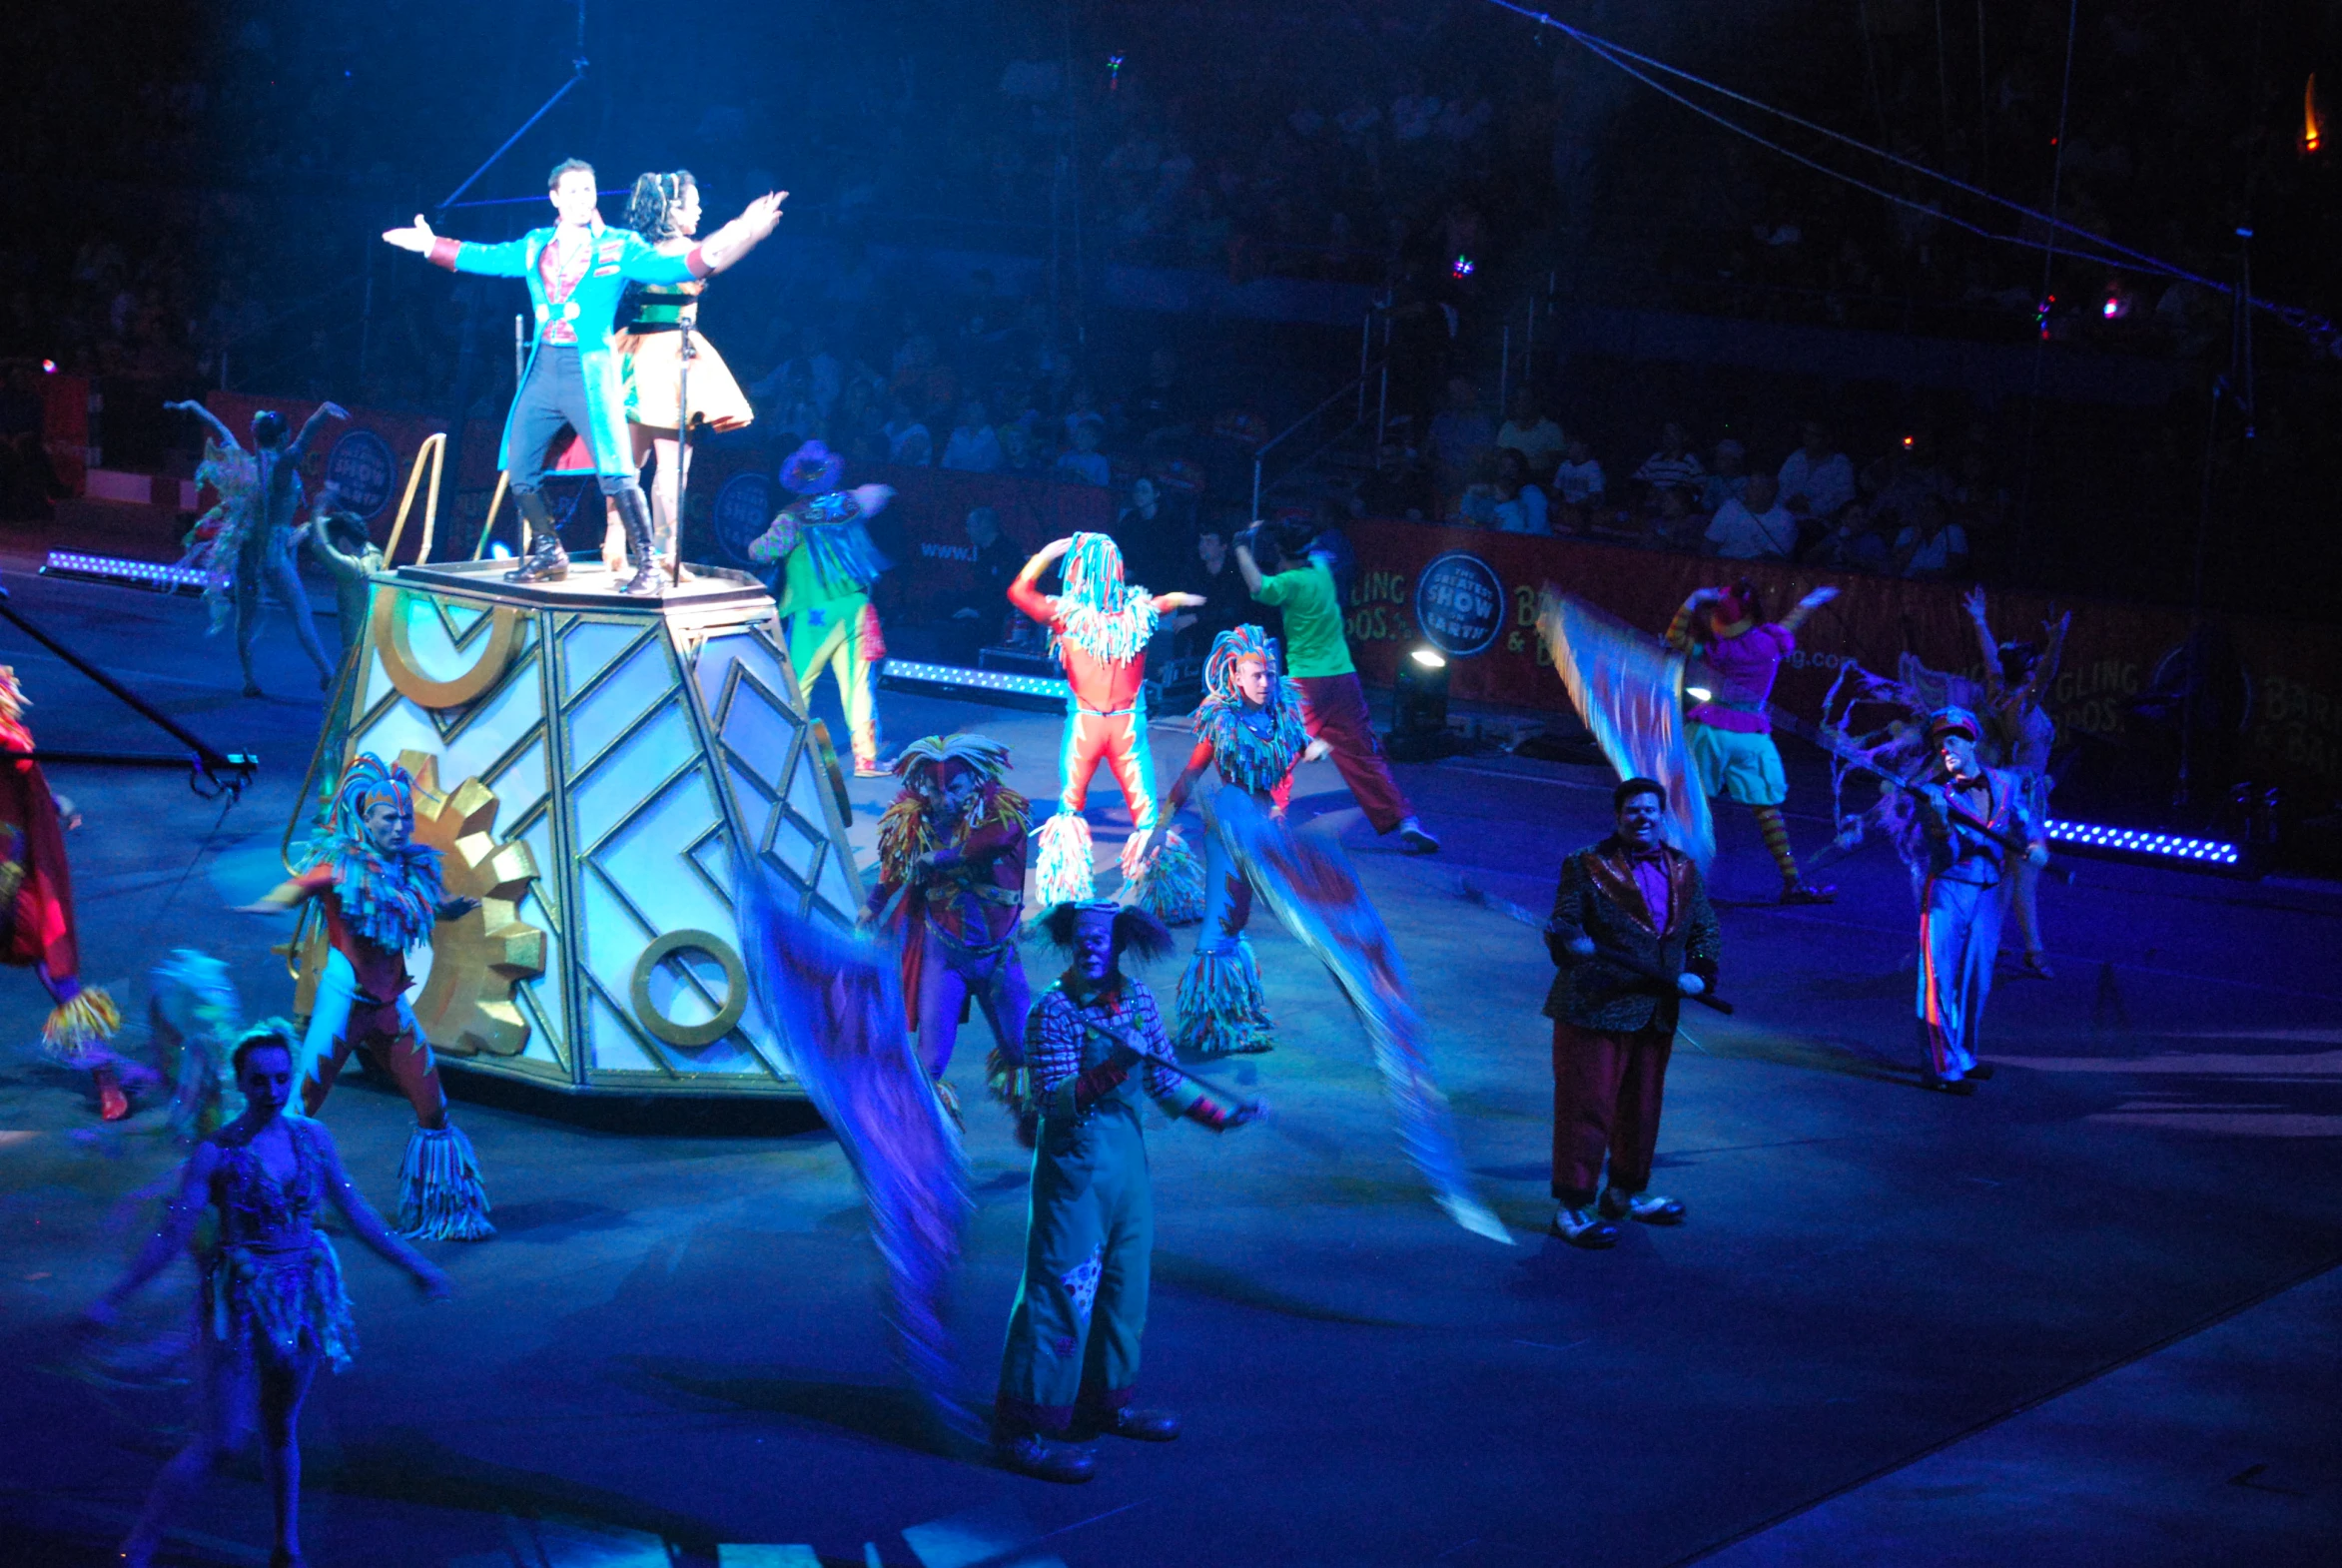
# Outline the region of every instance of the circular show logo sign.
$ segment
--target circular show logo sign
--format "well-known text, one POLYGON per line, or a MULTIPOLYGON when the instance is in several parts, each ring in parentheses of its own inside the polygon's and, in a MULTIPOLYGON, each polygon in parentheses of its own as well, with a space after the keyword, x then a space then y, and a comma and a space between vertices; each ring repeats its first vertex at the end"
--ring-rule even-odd
POLYGON ((342 506, 369 522, 383 511, 391 493, 396 471, 395 459, 389 445, 370 429, 354 428, 342 435, 331 448, 325 466, 324 480, 336 488, 342 506))
POLYGON ((754 567, 747 554, 748 546, 768 528, 776 510, 772 480, 762 472, 738 472, 721 487, 713 505, 711 523, 715 537, 729 558, 743 565, 754 567))
POLYGON ((1419 574, 1414 593, 1414 616, 1425 637, 1448 656, 1467 657, 1486 651, 1495 641, 1505 622, 1508 600, 1498 575, 1485 561, 1466 551, 1456 550, 1437 555, 1419 574))

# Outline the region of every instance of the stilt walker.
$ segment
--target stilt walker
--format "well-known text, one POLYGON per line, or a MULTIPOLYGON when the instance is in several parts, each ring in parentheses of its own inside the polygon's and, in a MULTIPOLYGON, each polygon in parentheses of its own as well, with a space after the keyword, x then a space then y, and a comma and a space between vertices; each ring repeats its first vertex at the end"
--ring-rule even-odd
POLYGON ((1008 1330, 994 1418, 995 1456, 1008 1468, 1061 1483, 1087 1481, 1095 1472, 1095 1458, 1068 1440, 1113 1434, 1145 1441, 1171 1441, 1179 1431, 1175 1415, 1132 1405, 1147 1317, 1153 1232, 1151 1179, 1141 1120, 1141 1091, 1167 1115, 1224 1133, 1261 1115, 1258 1102, 1223 1109, 1165 1064, 1170 1046, 1152 991, 1122 970, 1125 956, 1157 958, 1171 945, 1168 930, 1143 910, 1110 902, 1060 903, 1045 917, 1044 928, 1072 963, 1034 1005, 1026 1035, 1027 1073, 1041 1122, 1032 1173, 1026 1263, 1008 1330))
POLYGON ((1707 796, 1723 795, 1749 806, 1783 878, 1782 904, 1820 904, 1834 899, 1834 889, 1807 885, 1793 853, 1782 809, 1788 787, 1766 709, 1782 661, 1796 648, 1795 630, 1814 611, 1838 596, 1835 587, 1813 589, 1778 623, 1758 623, 1758 592, 1745 580, 1725 589, 1701 588, 1680 607, 1664 639, 1671 646, 1701 658, 1715 674, 1715 689, 1685 714, 1690 754, 1707 796))
POLYGON ((1201 596, 1185 593, 1155 594, 1125 581, 1120 547, 1106 534, 1085 532, 1051 542, 1031 557, 1007 591, 1013 605, 1049 630, 1052 650, 1063 663, 1069 686, 1067 725, 1061 755, 1061 792, 1056 813, 1039 829, 1038 895, 1045 904, 1086 901, 1094 895, 1091 834, 1083 812, 1091 782, 1102 763, 1111 768, 1133 821, 1121 868, 1138 901, 1163 920, 1191 919, 1197 914, 1196 857, 1175 838, 1148 865, 1149 838, 1159 819, 1159 800, 1148 739, 1143 659, 1165 610, 1202 605, 1201 596), (1035 586, 1043 571, 1063 558, 1063 593, 1047 596, 1035 586))
POLYGON ((28 705, 12 668, 0 665, 0 751, 18 754, 0 759, 0 961, 33 969, 54 1004, 42 1031, 43 1052, 56 1062, 91 1074, 103 1119, 111 1123, 129 1117, 131 1107, 121 1081, 121 1064, 109 1044, 121 1025, 114 999, 101 988, 83 988, 78 978, 78 945, 65 831, 80 820, 50 790, 22 715, 28 705))
POLYGON ((1004 745, 981 735, 928 736, 907 747, 894 765, 905 786, 879 824, 879 883, 870 896, 869 917, 901 942, 904 996, 922 1060, 947 1109, 959 1116, 957 1095, 942 1081, 970 1002, 981 1006, 1003 1063, 1021 1066, 1030 990, 1016 946, 1027 862, 1029 803, 1003 781, 1010 754, 1004 745))
POLYGON ((1917 1008, 1927 1088, 1950 1094, 1972 1095, 1976 1081, 1991 1075, 1978 1061, 1976 1046, 1997 952, 2008 857, 2013 852, 2037 869, 2048 861, 2046 841, 2015 773, 1984 766, 1977 756, 1978 720, 1964 708, 1945 708, 1929 716, 1926 733, 1936 752, 1932 778, 1907 790, 1917 807, 1903 845, 1918 891, 1921 914, 1917 1008))
POLYGON ((785 623, 790 662, 809 702, 814 682, 826 668, 837 682, 857 777, 889 777, 878 761, 879 737, 875 698, 875 669, 886 653, 883 629, 868 590, 891 564, 875 547, 865 525, 894 495, 891 486, 872 483, 841 491, 844 460, 817 440, 807 442, 781 466, 780 483, 801 498, 781 508, 764 534, 749 544, 747 552, 753 562, 779 565, 778 610, 785 623))
MULTIPOLYGON (((1203 669, 1204 696, 1192 719, 1197 743, 1166 800, 1166 821, 1175 815, 1206 768, 1216 768, 1222 786, 1248 794, 1260 809, 1281 820, 1289 797, 1292 774, 1300 762, 1325 755, 1331 744, 1307 734, 1299 705, 1272 664, 1266 633, 1249 623, 1217 635, 1203 669)), ((1245 932, 1252 903, 1252 888, 1214 825, 1206 834, 1204 860, 1205 909, 1195 951, 1178 985, 1176 1046, 1181 1056, 1265 1053, 1272 1049, 1271 1027, 1257 965, 1245 932)), ((1207 821, 1215 816, 1210 796, 1203 802, 1207 821)))
POLYGON ((324 840, 313 845, 306 869, 251 908, 255 913, 289 909, 315 898, 322 904, 329 947, 299 1065, 303 1116, 316 1118, 353 1050, 363 1048, 408 1099, 416 1121, 401 1164, 398 1227, 403 1234, 474 1241, 494 1234, 484 1184, 469 1140, 447 1122, 445 1098, 431 1050, 404 995, 413 983, 406 969, 405 952, 429 941, 434 923, 465 917, 479 908, 478 899, 443 896, 438 850, 411 842, 414 782, 403 768, 362 752, 344 773, 324 840))

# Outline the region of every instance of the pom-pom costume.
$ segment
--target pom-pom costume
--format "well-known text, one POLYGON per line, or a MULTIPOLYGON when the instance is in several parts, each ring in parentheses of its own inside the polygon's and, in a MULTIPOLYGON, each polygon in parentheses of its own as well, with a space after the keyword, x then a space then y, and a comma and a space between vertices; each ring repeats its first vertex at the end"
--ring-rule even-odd
POLYGON ((818 442, 808 442, 782 466, 781 483, 802 498, 783 507, 765 533, 748 545, 750 560, 780 567, 776 587, 793 669, 806 694, 825 667, 837 681, 857 776, 881 776, 873 672, 886 653, 882 627, 868 589, 891 564, 873 544, 865 524, 893 493, 884 485, 866 485, 850 491, 838 489, 843 462, 818 442))
POLYGON ((299 1562, 300 1410, 318 1370, 348 1366, 358 1341, 336 1250, 320 1222, 329 1201, 363 1242, 437 1294, 446 1289, 445 1277, 391 1233, 355 1187, 325 1127, 282 1115, 293 1044, 290 1024, 272 1019, 237 1044, 263 1065, 254 1069, 269 1094, 197 1145, 182 1173, 174 1201, 125 1274, 90 1312, 96 1323, 111 1322, 125 1297, 193 1246, 199 1274, 193 1341, 196 1432, 159 1478, 117 1560, 142 1568, 151 1560, 172 1512, 221 1465, 261 1437, 277 1508, 275 1563, 299 1562))
POLYGON ((226 966, 198 950, 178 949, 150 973, 151 1030, 159 1055, 174 1084, 169 1117, 175 1135, 184 1143, 200 1143, 243 1112, 242 1098, 234 1084, 230 1050, 243 1031, 240 999, 226 966))
MULTIPOLYGON (((1264 631, 1247 624, 1216 636, 1202 672, 1205 694, 1192 719, 1197 743, 1167 801, 1167 812, 1175 813, 1206 768, 1215 769, 1222 787, 1244 791, 1264 811, 1281 818, 1290 793, 1292 774, 1310 743, 1297 699, 1274 669, 1264 631), (1238 665, 1247 660, 1259 661, 1266 683, 1266 702, 1254 705, 1237 685, 1238 665)), ((1202 799, 1208 827, 1204 859, 1205 910, 1195 952, 1179 983, 1177 1047, 1182 1056, 1264 1052, 1271 1048, 1270 1022, 1256 962, 1245 932, 1252 903, 1251 885, 1219 833, 1211 792, 1202 799)))
MULTIPOLYGON (((54 1004, 42 1031, 43 1051, 61 1065, 92 1072, 105 1120, 122 1120, 131 1109, 119 1082, 117 1059, 108 1044, 119 1029, 119 1010, 104 989, 81 987, 70 870, 65 848, 66 823, 39 764, 29 754, 0 759, 0 961, 33 969, 54 1004)), ((12 668, 0 665, 0 750, 30 754, 36 747, 22 716, 27 703, 12 668)))
POLYGON ((445 1098, 432 1053, 404 996, 413 983, 404 961, 407 950, 428 942, 435 920, 458 918, 475 905, 443 897, 438 851, 398 838, 389 848, 378 842, 368 820, 374 806, 388 801, 411 830, 413 779, 401 768, 364 752, 345 771, 324 836, 312 845, 305 869, 270 895, 268 903, 284 908, 317 899, 323 910, 328 950, 299 1064, 303 1114, 316 1117, 353 1050, 364 1048, 405 1095, 417 1121, 401 1164, 398 1226, 403 1233, 443 1239, 480 1240, 494 1233, 483 1183, 469 1140, 447 1122, 445 1098))
MULTIPOLYGON (((1956 776, 1940 762, 1929 780, 1908 787, 1914 809, 1898 842, 1911 868, 1920 906, 1920 962, 1917 997, 1918 1027, 1933 1086, 1957 1085, 1974 1073, 1982 1012, 1989 994, 2004 909, 2008 858, 2043 848, 2042 826, 2032 815, 2022 780, 2014 772, 1978 765, 1972 775, 1956 776)), ((1927 737, 1940 746, 1947 737, 1963 736, 1972 745, 1981 733, 1976 717, 1962 708, 1945 708, 1928 717, 1927 737)))
MULTIPOLYGON (((1190 602, 1191 594, 1154 595, 1125 581, 1121 550, 1107 534, 1083 532, 1032 557, 1007 590, 1011 603, 1049 630, 1052 651, 1064 665, 1069 687, 1067 724, 1061 754, 1061 791, 1057 811, 1039 831, 1038 895, 1045 904, 1090 899, 1094 892, 1091 836, 1083 812, 1091 782, 1102 763, 1111 769, 1133 820, 1122 869, 1144 905, 1168 904, 1158 918, 1193 918, 1166 896, 1166 887, 1141 881, 1140 854, 1159 817, 1159 799, 1147 732, 1143 658, 1164 611, 1190 602), (1047 596, 1035 586, 1039 576, 1062 553, 1063 593, 1047 596)), ((1178 873, 1169 854, 1157 857, 1158 875, 1178 873)))
POLYGON ((1152 991, 1120 967, 1127 949, 1151 956, 1169 947, 1169 935, 1156 920, 1133 907, 1094 903, 1053 909, 1046 922, 1060 946, 1076 946, 1075 963, 1037 999, 1026 1029, 1027 1072, 1040 1123, 1032 1171, 1026 1264, 1008 1329, 994 1419, 995 1439, 1005 1463, 1058 1480, 1086 1479, 1087 1464, 1051 1446, 1077 1429, 1161 1437, 1176 1432, 1169 1416, 1131 1410, 1147 1313, 1153 1232, 1151 1183, 1141 1116, 1143 1097, 1170 1116, 1221 1132, 1248 1119, 1249 1110, 1224 1110, 1170 1068, 1145 1057, 1169 1058, 1169 1044, 1152 991), (1111 950, 1084 951, 1080 927, 1089 922, 1112 922, 1111 950))
POLYGON ((1767 709, 1781 664, 1796 648, 1796 628, 1815 605, 1831 595, 1805 601, 1779 622, 1758 623, 1754 591, 1743 585, 1694 593, 1678 611, 1664 638, 1669 645, 1700 658, 1714 674, 1711 696, 1695 702, 1685 714, 1688 748, 1706 796, 1722 795, 1750 807, 1782 876, 1784 903, 1827 902, 1833 890, 1806 885, 1792 850, 1782 809, 1788 786, 1767 709))
POLYGON ((904 994, 922 1062, 939 1083, 951 1057, 961 1020, 971 1001, 982 1008, 1004 1062, 1020 1063, 1031 993, 1016 946, 1027 862, 1029 802, 1003 782, 1009 751, 985 736, 931 736, 907 746, 894 765, 906 785, 881 821, 878 840, 879 880, 868 906, 890 937, 900 934, 904 994))

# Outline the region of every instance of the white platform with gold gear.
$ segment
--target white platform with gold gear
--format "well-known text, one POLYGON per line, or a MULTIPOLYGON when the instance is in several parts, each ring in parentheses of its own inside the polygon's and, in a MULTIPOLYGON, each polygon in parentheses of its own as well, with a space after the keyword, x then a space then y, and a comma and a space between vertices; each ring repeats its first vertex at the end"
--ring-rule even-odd
MULTIPOLYGON (((416 1015, 437 1054, 468 1069, 583 1093, 789 1096, 799 1093, 746 981, 731 891, 740 856, 760 858, 811 912, 850 926, 864 895, 845 830, 851 812, 827 727, 808 718, 769 591, 744 574, 707 568, 660 599, 622 597, 600 564, 577 561, 566 583, 521 587, 504 581, 502 560, 406 566, 376 578, 368 639, 345 666, 288 847, 308 833, 327 783, 360 751, 402 761, 418 778, 416 838, 442 849, 448 892, 481 898, 480 910, 438 927, 433 951, 413 953, 416 1015)), ((299 1012, 306 1014, 323 943, 314 919, 297 936, 299 1012)))

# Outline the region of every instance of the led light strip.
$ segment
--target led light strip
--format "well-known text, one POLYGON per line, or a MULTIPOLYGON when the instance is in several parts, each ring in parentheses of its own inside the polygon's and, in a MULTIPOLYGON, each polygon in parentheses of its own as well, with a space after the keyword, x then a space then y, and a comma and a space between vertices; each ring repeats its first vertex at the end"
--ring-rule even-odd
POLYGON ((1066 681, 1040 676, 933 664, 890 658, 883 665, 884 679, 999 692, 1061 701, 1066 699, 1069 689, 1066 681))
POLYGON ((2224 866, 2238 866, 2242 860, 2242 849, 2237 844, 2101 825, 2053 820, 2046 825, 2049 840, 2078 846, 2224 866))
POLYGON ((168 564, 91 555, 70 551, 52 550, 47 555, 42 568, 44 574, 54 572, 130 581, 158 587, 203 589, 229 584, 229 575, 168 564))

